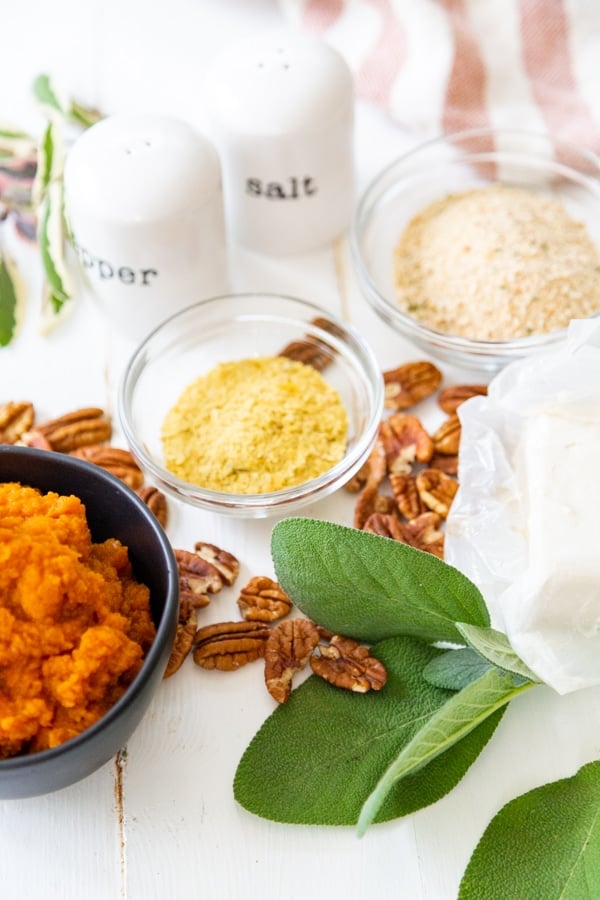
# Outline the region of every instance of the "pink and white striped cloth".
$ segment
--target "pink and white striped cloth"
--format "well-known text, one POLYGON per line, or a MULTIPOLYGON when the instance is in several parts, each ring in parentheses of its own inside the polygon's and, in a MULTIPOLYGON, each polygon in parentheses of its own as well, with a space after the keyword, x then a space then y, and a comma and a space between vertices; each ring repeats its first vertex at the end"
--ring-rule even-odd
POLYGON ((343 54, 355 74, 357 96, 381 106, 399 123, 425 136, 475 127, 514 128, 551 133, 600 153, 600 0, 280 0, 283 11, 293 23, 319 34, 343 54))

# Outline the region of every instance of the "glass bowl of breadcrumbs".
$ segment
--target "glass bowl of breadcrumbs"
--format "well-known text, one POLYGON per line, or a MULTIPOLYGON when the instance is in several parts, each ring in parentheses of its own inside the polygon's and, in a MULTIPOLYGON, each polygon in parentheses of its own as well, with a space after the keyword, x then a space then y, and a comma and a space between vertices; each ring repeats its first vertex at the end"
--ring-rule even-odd
POLYGON ((326 497, 347 482, 365 462, 375 442, 383 409, 383 378, 374 353, 361 334, 336 315, 306 300, 261 292, 214 297, 197 302, 166 320, 141 343, 127 364, 119 391, 119 413, 124 435, 136 460, 154 484, 166 493, 200 509, 243 517, 262 517, 288 513, 326 497))
POLYGON ((360 200, 351 231, 351 255, 363 295, 385 322, 422 350, 443 361, 463 367, 493 372, 511 361, 549 348, 564 340, 569 322, 600 314, 600 160, 594 153, 548 136, 520 131, 479 129, 457 133, 425 143, 394 161, 371 182, 360 200))

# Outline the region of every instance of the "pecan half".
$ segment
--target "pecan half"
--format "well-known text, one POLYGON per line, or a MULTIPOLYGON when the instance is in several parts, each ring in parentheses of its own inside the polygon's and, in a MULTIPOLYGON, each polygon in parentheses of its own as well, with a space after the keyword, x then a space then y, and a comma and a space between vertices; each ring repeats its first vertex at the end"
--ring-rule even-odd
POLYGON ((451 477, 438 469, 427 468, 421 471, 416 477, 416 487, 422 502, 426 507, 445 519, 447 516, 458 488, 458 483, 451 477))
POLYGON ((145 485, 137 489, 137 494, 153 513, 163 528, 166 528, 168 523, 168 508, 166 496, 154 486, 150 485, 145 485))
POLYGON ((53 450, 48 440, 38 431, 34 428, 29 431, 24 432, 16 443, 16 445, 30 447, 49 451, 53 450))
POLYGON ((207 593, 216 593, 222 589, 223 583, 218 570, 211 564, 194 553, 181 549, 175 549, 174 552, 178 567, 179 577, 179 587, 180 601, 197 607, 207 606, 210 601, 207 593))
POLYGON ((436 512, 425 512, 410 522, 404 524, 405 542, 417 549, 431 553, 443 560, 444 550, 444 533, 440 530, 441 518, 436 512))
POLYGON ((134 459, 131 453, 127 450, 104 444, 92 444, 85 446, 81 446, 76 449, 69 451, 69 455, 86 460, 98 466, 118 478, 135 491, 143 485, 143 474, 134 459))
POLYGON ((319 631, 312 621, 304 618, 298 618, 286 621, 273 628, 266 642, 265 649, 265 683, 270 694, 279 703, 286 702, 291 692, 293 675, 304 668, 320 639, 319 631))
POLYGON ((411 472, 413 462, 424 463, 430 460, 434 451, 433 440, 421 423, 419 419, 411 415, 402 413, 395 413, 382 422, 380 431, 386 455, 388 473, 406 474, 411 472))
POLYGON ((373 514, 366 522, 363 530, 375 534, 395 540, 423 551, 429 552, 443 559, 444 541, 444 535, 440 529, 441 517, 434 512, 428 511, 421 514, 411 521, 403 522, 391 515, 383 515, 373 514))
POLYGON ((329 319, 318 315, 311 320, 311 324, 332 335, 339 338, 344 338, 344 331, 335 323, 329 319))
POLYGON ((353 477, 345 484, 345 489, 350 492, 357 492, 366 484, 377 486, 381 484, 385 478, 387 473, 387 463, 385 450, 382 439, 378 436, 372 449, 367 459, 363 465, 353 477))
POLYGON ((451 416, 462 403, 474 396, 482 396, 487 395, 488 390, 487 385, 479 384, 467 384, 463 385, 456 385, 447 387, 441 390, 438 396, 438 403, 442 410, 451 416))
POLYGON ((248 621, 271 622, 288 615, 292 608, 292 601, 277 582, 266 576, 257 576, 252 578, 242 590, 237 601, 242 617, 248 621))
POLYGON ((333 357, 332 352, 326 345, 316 339, 307 337, 305 340, 300 340, 289 343, 279 354, 280 355, 312 367, 319 371, 325 369, 331 362, 333 357))
POLYGON ((395 500, 391 497, 380 493, 377 485, 367 484, 358 496, 354 509, 353 526, 359 530, 363 528, 366 521, 373 513, 387 514, 391 514, 396 510, 395 500))
POLYGON ((385 389, 385 407, 390 409, 403 410, 412 406, 434 393, 440 385, 442 378, 442 374, 436 366, 426 360, 407 363, 383 373, 385 389))
POLYGON ((0 405, 0 443, 7 444, 13 444, 19 440, 23 434, 31 429, 34 421, 34 408, 32 403, 24 401, 20 402, 10 401, 0 405))
POLYGON ((408 520, 416 518, 424 509, 423 503, 419 494, 415 477, 411 474, 402 474, 392 473, 390 476, 390 483, 398 509, 403 516, 408 520))
POLYGON ((457 455, 459 451, 461 432, 461 424, 458 416, 455 412, 445 420, 433 434, 433 439, 434 449, 436 453, 446 455, 457 455))
POLYGON ((164 673, 163 678, 167 678, 171 676, 179 669, 190 652, 192 648, 195 635, 197 631, 198 613, 197 608, 185 604, 181 604, 180 609, 180 618, 177 627, 174 644, 164 673))
POLYGON ((48 420, 37 426, 36 430, 44 436, 54 450, 62 452, 69 452, 84 446, 99 444, 108 440, 111 436, 112 430, 110 422, 102 409, 95 407, 89 407, 76 410, 54 419, 48 420))
POLYGON ((458 455, 451 455, 435 454, 429 462, 429 467, 441 470, 443 472, 449 475, 458 476, 458 455))
POLYGON ((248 663, 264 656, 266 642, 270 632, 270 628, 259 623, 240 621, 220 623, 206 626, 197 631, 194 640, 193 658, 195 663, 205 669, 218 669, 224 671, 233 671, 248 663))
POLYGON ((359 693, 365 693, 370 690, 379 690, 385 685, 387 678, 387 673, 383 663, 371 656, 368 648, 351 639, 334 634, 328 645, 320 645, 317 652, 310 658, 310 664, 314 673, 335 685, 359 693))
MULTIPOLYGON (((333 361, 336 351, 325 341, 313 335, 307 335, 304 339, 291 342, 281 351, 279 355, 301 362, 321 371, 333 361)), ((337 324, 324 317, 316 317, 311 320, 312 325, 336 337, 343 337, 343 331, 337 324)))
POLYGON ((403 527, 403 523, 394 514, 387 514, 373 513, 366 521, 361 530, 406 543, 406 539, 403 527))
POLYGON ((231 554, 212 544, 204 542, 195 542, 195 551, 197 555, 212 565, 219 573, 223 582, 230 587, 233 584, 238 576, 240 569, 240 564, 236 557, 231 554))

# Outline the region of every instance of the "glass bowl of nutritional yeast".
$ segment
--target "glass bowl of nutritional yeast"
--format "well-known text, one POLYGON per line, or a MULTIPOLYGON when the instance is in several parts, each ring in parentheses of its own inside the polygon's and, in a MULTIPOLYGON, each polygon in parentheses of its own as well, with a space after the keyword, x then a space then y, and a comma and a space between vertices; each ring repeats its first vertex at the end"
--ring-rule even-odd
POLYGON ((520 131, 479 129, 453 134, 422 144, 393 162, 370 183, 360 200, 351 231, 351 254, 362 294, 384 321, 425 352, 451 364, 492 372, 513 360, 551 347, 564 340, 570 319, 588 318, 600 312, 600 160, 593 153, 552 137, 520 131))
POLYGON ((119 412, 124 435, 135 458, 151 480, 164 492, 200 508, 241 517, 261 517, 286 513, 325 497, 346 483, 363 465, 375 441, 383 408, 383 380, 379 364, 365 339, 341 318, 306 300, 266 293, 247 293, 214 297, 197 302, 165 321, 140 344, 127 365, 119 391, 119 412))

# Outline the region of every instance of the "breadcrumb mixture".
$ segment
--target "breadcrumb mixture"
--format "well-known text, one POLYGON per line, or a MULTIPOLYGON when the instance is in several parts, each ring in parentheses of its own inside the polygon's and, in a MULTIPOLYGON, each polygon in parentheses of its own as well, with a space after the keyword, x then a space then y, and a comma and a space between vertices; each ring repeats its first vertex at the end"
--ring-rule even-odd
POLYGON ((162 441, 166 467, 178 477, 190 483, 217 491, 245 494, 270 492, 301 484, 324 473, 342 459, 345 452, 348 423, 347 414, 339 393, 312 367, 281 356, 253 358, 222 363, 189 385, 165 418, 162 430, 162 441))
POLYGON ((600 254, 583 223, 573 220, 560 202, 527 190, 495 184, 486 187, 449 195, 431 204, 411 221, 401 236, 393 257, 398 306, 429 326, 439 330, 474 339, 504 339, 550 332, 567 326, 572 318, 587 317, 600 309, 600 254))

